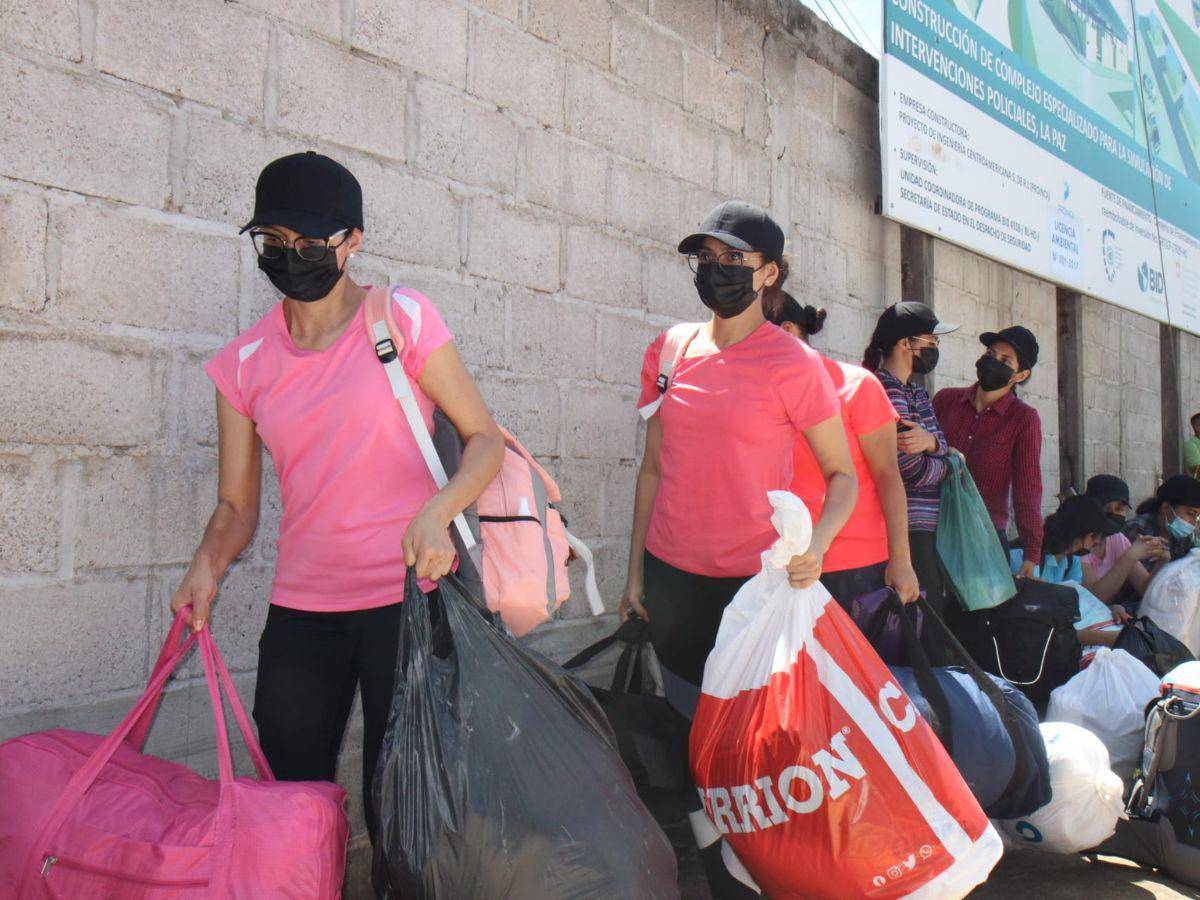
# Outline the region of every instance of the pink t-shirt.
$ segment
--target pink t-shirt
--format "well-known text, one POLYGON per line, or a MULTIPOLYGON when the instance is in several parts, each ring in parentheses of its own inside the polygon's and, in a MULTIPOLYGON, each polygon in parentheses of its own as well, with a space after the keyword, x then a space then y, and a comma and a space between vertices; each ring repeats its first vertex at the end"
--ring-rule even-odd
MULTIPOLYGON (((402 600, 405 571, 401 542, 407 526, 436 488, 358 315, 330 347, 322 351, 297 349, 288 331, 281 301, 251 328, 238 336, 205 365, 205 371, 239 414, 250 418, 273 458, 280 484, 282 508, 275 575, 270 602, 299 610, 331 612, 374 608, 402 600)), ((395 305, 395 318, 405 340, 400 358, 430 428, 434 405, 416 385, 430 354, 452 338, 431 301, 416 293, 420 315, 412 318, 395 305)))
MULTIPOLYGON (((886 524, 875 481, 861 448, 860 437, 899 419, 886 391, 876 377, 864 368, 821 357, 839 397, 851 457, 858 480, 858 497, 850 517, 830 546, 823 560, 823 571, 834 572, 874 565, 887 560, 889 556, 886 524)), ((827 486, 807 441, 800 435, 794 445, 792 491, 804 501, 815 520, 820 516, 827 486)))
POLYGON ((1105 555, 1102 559, 1094 553, 1089 554, 1084 561, 1090 567, 1092 579, 1100 579, 1109 572, 1115 563, 1131 545, 1130 540, 1123 534, 1119 532, 1109 536, 1105 540, 1105 555))
MULTIPOLYGON (((791 481, 791 448, 798 432, 838 414, 838 399, 817 353, 771 323, 764 323, 747 338, 721 351, 679 361, 658 412, 663 434, 660 449, 661 478, 651 515, 646 550, 679 570, 712 577, 750 576, 761 567, 760 555, 775 539, 767 491, 788 489, 791 481)), ((656 382, 665 333, 652 342, 644 357, 640 406, 660 396, 656 382)))

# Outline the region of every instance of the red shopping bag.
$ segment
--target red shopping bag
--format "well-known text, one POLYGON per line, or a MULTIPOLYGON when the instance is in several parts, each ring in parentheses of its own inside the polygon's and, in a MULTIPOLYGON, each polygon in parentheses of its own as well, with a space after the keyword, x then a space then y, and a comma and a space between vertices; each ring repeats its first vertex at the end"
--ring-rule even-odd
POLYGON ((1001 841, 937 738, 852 621, 819 583, 804 591, 790 588, 784 568, 789 557, 807 549, 812 523, 802 502, 787 492, 773 492, 773 523, 782 537, 764 556, 764 570, 746 584, 727 608, 705 672, 690 741, 691 767, 709 817, 762 891, 773 898, 919 897, 958 899, 984 880, 1003 852, 1001 841))
POLYGON ((207 628, 180 644, 186 612, 177 616, 144 694, 117 728, 107 737, 60 729, 23 736, 0 744, 0 897, 21 900, 139 900, 311 898, 330 900, 341 896, 348 825, 343 806, 345 791, 331 782, 289 783, 275 781, 227 670, 207 628), (211 782, 186 767, 139 753, 168 677, 197 642, 201 651, 217 736, 219 779, 211 782), (223 687, 260 778, 235 778, 220 694, 223 687))

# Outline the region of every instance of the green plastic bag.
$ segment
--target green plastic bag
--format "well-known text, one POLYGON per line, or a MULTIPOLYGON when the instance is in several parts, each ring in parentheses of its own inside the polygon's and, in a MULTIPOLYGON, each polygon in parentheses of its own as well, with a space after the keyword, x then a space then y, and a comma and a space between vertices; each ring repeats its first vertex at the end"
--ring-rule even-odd
POLYGON ((1016 595, 1016 589, 1010 567, 988 512, 962 456, 952 452, 947 458, 952 470, 941 486, 941 507, 936 536, 936 549, 961 605, 968 611, 991 609, 1016 595))

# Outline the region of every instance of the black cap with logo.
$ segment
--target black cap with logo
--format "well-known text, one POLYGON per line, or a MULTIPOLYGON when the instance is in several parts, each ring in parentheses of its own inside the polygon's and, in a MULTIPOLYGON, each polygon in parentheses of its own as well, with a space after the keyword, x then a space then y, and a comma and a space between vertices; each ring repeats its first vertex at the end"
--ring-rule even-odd
POLYGON ((995 342, 1002 341, 1008 343, 1014 348, 1022 370, 1032 369, 1038 360, 1039 348, 1038 342, 1032 332, 1022 326, 1011 326, 998 332, 986 332, 980 335, 980 342, 987 347, 991 347, 995 342))
POLYGON ((958 330, 961 326, 957 324, 940 322, 930 307, 920 301, 901 301, 886 308, 880 316, 874 330, 872 342, 883 347, 891 347, 901 340, 927 334, 940 335, 958 330))
POLYGON ((705 237, 712 237, 737 250, 745 252, 761 252, 769 261, 780 262, 784 253, 785 237, 783 231, 763 208, 743 201, 731 200, 719 205, 709 213, 701 224, 698 231, 684 238, 678 245, 678 252, 688 254, 698 251, 705 237))
POLYGON ((347 228, 363 229, 362 192, 358 181, 351 172, 335 160, 310 150, 276 159, 263 168, 256 185, 254 216, 241 228, 242 233, 255 226, 276 225, 287 227, 305 236, 323 238, 347 228))

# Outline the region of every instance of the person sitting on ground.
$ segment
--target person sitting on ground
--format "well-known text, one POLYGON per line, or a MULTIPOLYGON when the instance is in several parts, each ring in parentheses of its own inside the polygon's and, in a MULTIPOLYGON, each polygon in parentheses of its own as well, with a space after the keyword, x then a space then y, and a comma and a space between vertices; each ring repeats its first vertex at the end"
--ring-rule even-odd
POLYGON ((1168 561, 1174 561, 1187 555, 1194 547, 1197 522, 1200 518, 1200 480, 1188 475, 1180 474, 1166 479, 1159 487, 1154 496, 1142 502, 1137 509, 1137 515, 1127 523, 1124 533, 1132 540, 1139 535, 1165 539, 1169 550, 1169 559, 1159 560, 1151 570, 1151 576, 1168 561))
MULTIPOLYGON (((1166 543, 1162 538, 1138 536, 1135 544, 1120 530, 1116 530, 1095 546, 1091 553, 1083 560, 1085 571, 1085 584, 1091 583, 1092 592, 1106 602, 1119 604, 1134 615, 1150 580, 1150 566, 1169 555, 1166 543), (1122 561, 1127 555, 1138 564, 1123 565, 1122 561)), ((1125 527, 1130 508, 1128 484, 1119 477, 1111 474, 1098 474, 1088 480, 1084 494, 1100 504, 1107 518, 1114 528, 1121 529, 1125 527)))

